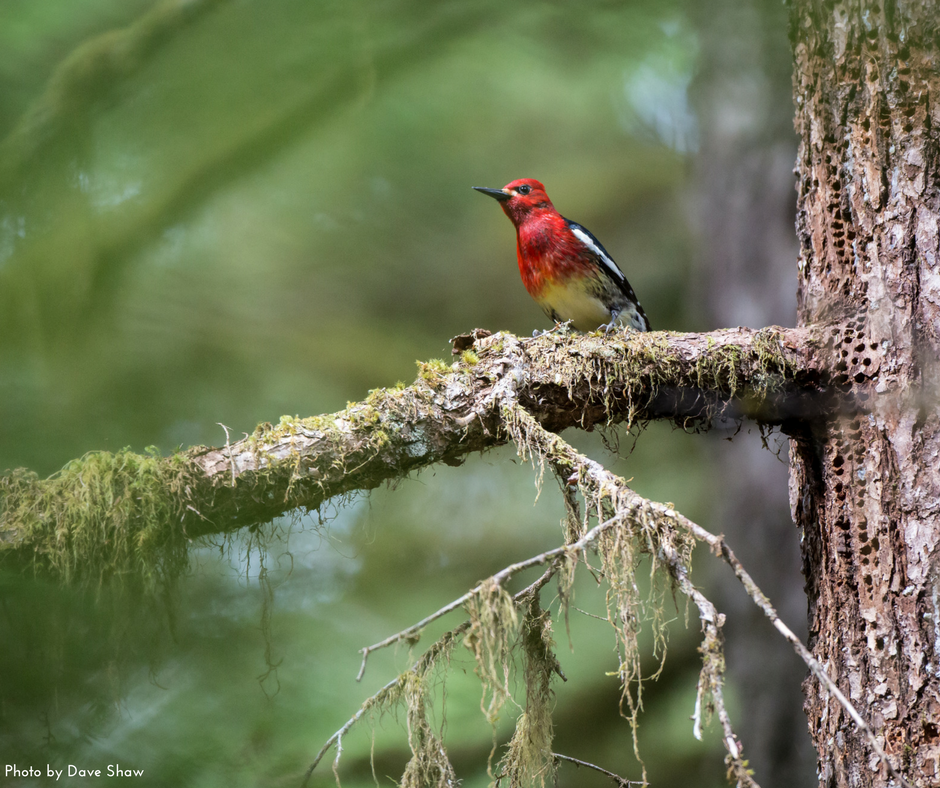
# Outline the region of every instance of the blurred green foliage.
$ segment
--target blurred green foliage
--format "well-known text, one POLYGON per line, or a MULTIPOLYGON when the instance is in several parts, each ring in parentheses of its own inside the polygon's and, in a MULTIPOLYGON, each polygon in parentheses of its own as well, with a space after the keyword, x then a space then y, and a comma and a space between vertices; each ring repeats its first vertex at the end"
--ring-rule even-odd
MULTIPOLYGON (((679 2, 549 3, 281 0, 172 0, 5 0, 0 13, 0 469, 26 466, 46 475, 89 450, 222 443, 222 422, 239 434, 283 414, 311 415, 336 410, 374 388, 414 379, 414 360, 449 355, 449 337, 476 327, 527 333, 548 325, 518 282, 512 228, 495 206, 470 190, 472 185, 499 186, 518 176, 540 178, 562 213, 591 227, 624 268, 656 328, 698 329, 681 310, 691 245, 681 195, 695 134, 681 99, 694 65, 695 39, 679 2), (672 113, 657 110, 658 92, 668 95, 672 113)), ((261 555, 253 538, 199 549, 170 640, 158 610, 147 610, 117 638, 109 616, 120 600, 81 598, 18 576, 1 576, 4 615, 0 628, 0 752, 7 764, 144 768, 137 786, 295 785, 323 741, 408 660, 407 653, 374 654, 362 685, 355 683, 359 649, 420 619, 501 566, 559 544, 560 496, 548 479, 536 506, 533 470, 504 450, 419 477, 332 511, 277 524, 291 538, 261 555), (267 637, 262 630, 262 559, 276 600, 267 637)), ((629 728, 619 716, 613 634, 604 623, 573 612, 569 652, 563 620, 555 628, 568 683, 557 687, 557 749, 636 778, 629 728)), ((720 746, 691 738, 698 625, 679 609, 666 675, 648 689, 640 741, 654 786, 722 784, 720 746)), ((656 424, 636 440, 626 435, 618 468, 645 496, 674 502, 694 519, 709 500, 694 438, 656 424)), ((479 711, 479 687, 465 658, 447 679, 447 740, 465 786, 483 785, 492 736, 479 711)), ((380 782, 400 774, 407 756, 402 726, 387 718, 357 731, 346 745, 343 785, 371 784, 370 746, 380 782)), ((580 578, 576 606, 598 615, 604 599, 587 573, 580 578)), ((562 767, 560 785, 605 785, 601 777, 562 767)), ((572 436, 583 450, 613 463, 597 436, 572 436)), ((332 780, 325 763, 317 784, 332 780)))

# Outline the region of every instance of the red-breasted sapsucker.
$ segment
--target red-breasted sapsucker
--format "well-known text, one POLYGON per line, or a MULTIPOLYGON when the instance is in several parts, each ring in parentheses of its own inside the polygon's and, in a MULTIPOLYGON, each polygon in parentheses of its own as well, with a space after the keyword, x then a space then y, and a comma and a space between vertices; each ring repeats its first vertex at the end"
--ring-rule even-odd
POLYGON ((554 207, 540 182, 533 179, 517 179, 500 189, 480 187, 473 188, 495 198, 516 228, 518 263, 524 286, 549 317, 557 323, 570 321, 577 330, 585 332, 603 328, 608 330, 619 324, 640 331, 650 331, 650 324, 626 277, 595 236, 582 226, 561 216, 554 207))

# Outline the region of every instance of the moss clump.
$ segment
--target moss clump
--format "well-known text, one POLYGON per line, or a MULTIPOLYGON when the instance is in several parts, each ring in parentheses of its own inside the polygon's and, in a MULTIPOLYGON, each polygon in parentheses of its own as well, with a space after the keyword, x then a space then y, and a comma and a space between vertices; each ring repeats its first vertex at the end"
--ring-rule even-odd
POLYGON ((501 778, 508 778, 509 785, 527 785, 544 787, 547 783, 554 784, 555 762, 552 750, 553 733, 551 680, 559 668, 555 655, 550 612, 541 609, 537 595, 535 595, 526 611, 522 626, 521 642, 524 659, 524 675, 526 696, 525 707, 517 720, 515 730, 497 770, 501 778))
POLYGON ((709 352, 701 357, 696 363, 695 374, 697 385, 701 388, 723 393, 730 397, 735 396, 739 390, 739 371, 744 355, 740 347, 730 344, 721 346, 711 347, 709 352))
POLYGON ((46 571, 68 583, 100 588, 105 582, 130 583, 152 594, 159 586, 171 583, 187 566, 187 540, 181 529, 180 506, 192 472, 186 457, 160 458, 155 450, 144 456, 125 450, 117 453, 97 452, 73 461, 44 481, 31 472, 17 471, 0 479, 0 530, 23 533, 25 538, 17 540, 33 547, 32 564, 37 571, 46 571))
POLYGON ((478 354, 471 350, 466 350, 461 353, 461 359, 465 365, 472 366, 478 364, 480 360, 478 354))
POLYGON ((418 375, 420 379, 432 384, 438 382, 442 377, 451 372, 451 367, 444 361, 440 359, 432 359, 426 362, 417 361, 418 375))

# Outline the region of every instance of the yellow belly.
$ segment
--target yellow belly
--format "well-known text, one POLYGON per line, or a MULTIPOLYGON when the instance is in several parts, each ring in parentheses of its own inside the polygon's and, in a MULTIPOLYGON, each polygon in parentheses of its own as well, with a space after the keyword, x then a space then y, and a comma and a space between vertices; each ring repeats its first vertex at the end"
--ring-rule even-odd
POLYGON ((595 290, 591 288, 592 280, 588 277, 577 280, 569 279, 561 283, 547 284, 535 299, 549 317, 557 317, 561 322, 570 321, 577 330, 585 332, 592 331, 610 322, 612 313, 596 295, 595 290))

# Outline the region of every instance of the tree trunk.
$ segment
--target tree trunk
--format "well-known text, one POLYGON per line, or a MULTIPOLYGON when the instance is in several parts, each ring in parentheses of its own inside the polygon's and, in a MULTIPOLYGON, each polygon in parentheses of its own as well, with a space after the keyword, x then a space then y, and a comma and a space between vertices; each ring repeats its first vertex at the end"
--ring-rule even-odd
MULTIPOLYGON (((940 589, 936 564, 940 534, 940 414, 938 410, 938 358, 940 354, 940 270, 938 266, 938 216, 940 181, 936 125, 940 124, 937 9, 934 0, 906 2, 796 0, 791 25, 795 59, 796 125, 800 134, 798 228, 801 245, 798 302, 798 324, 842 323, 842 330, 830 330, 828 351, 837 359, 836 380, 854 386, 867 406, 863 412, 801 430, 791 441, 791 508, 804 536, 803 556, 810 610, 810 636, 813 652, 867 719, 894 764, 915 787, 940 785, 940 589)), ((806 683, 806 709, 818 755, 821 786, 886 786, 896 784, 837 705, 811 678, 806 683)))

